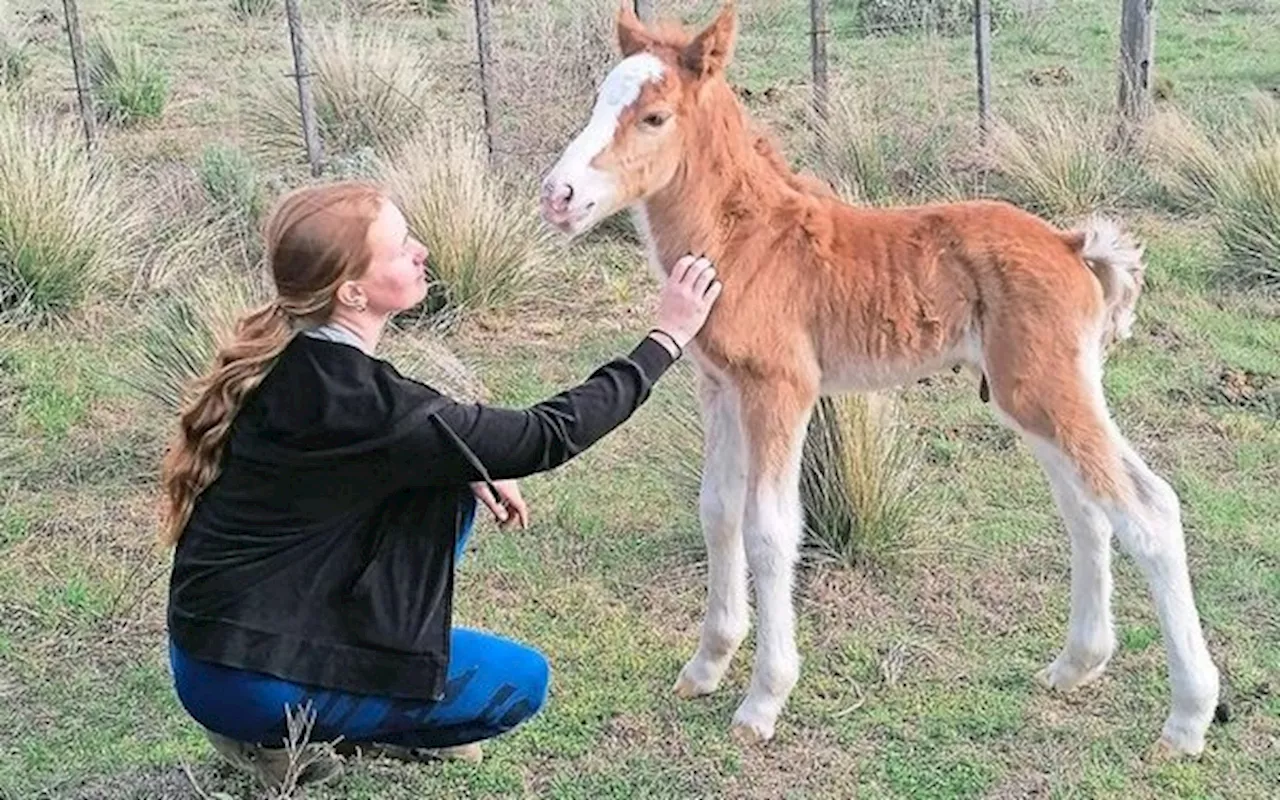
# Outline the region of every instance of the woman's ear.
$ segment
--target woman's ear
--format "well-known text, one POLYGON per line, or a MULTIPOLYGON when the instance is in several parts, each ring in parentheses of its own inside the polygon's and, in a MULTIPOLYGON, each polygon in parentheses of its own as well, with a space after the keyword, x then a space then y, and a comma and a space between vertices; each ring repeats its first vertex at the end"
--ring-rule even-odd
POLYGON ((367 296, 363 289, 357 282, 348 280, 342 283, 336 292, 336 296, 339 303, 350 310, 361 312, 367 307, 367 296))
POLYGON ((731 61, 735 42, 737 21, 735 7, 735 0, 727 0, 714 21, 687 45, 681 54, 681 64, 700 78, 724 71, 731 61))
POLYGON ((654 39, 647 30, 643 22, 636 16, 633 6, 633 0, 621 0, 616 19, 618 41, 620 50, 625 58, 647 49, 654 39))

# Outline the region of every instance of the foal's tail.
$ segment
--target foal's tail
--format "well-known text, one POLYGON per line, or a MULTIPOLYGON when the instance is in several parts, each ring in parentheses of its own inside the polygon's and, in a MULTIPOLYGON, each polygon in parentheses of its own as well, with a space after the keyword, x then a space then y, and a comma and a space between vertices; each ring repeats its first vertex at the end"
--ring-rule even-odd
POLYGON ((1142 247, 1112 219, 1095 215, 1063 235, 1066 241, 1079 255, 1101 284, 1106 308, 1102 340, 1104 349, 1114 341, 1126 339, 1131 336, 1136 304, 1142 289, 1145 269, 1142 247))

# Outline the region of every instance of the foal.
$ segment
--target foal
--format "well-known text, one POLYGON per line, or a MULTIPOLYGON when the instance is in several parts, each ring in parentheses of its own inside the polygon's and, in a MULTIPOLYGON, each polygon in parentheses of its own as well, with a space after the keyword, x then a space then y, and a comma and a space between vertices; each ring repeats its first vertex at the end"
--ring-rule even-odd
POLYGON ((791 593, 803 523, 798 478, 805 429, 817 399, 824 394, 896 387, 945 368, 963 364, 985 378, 998 418, 1021 434, 1043 468, 1070 536, 1072 559, 1070 617, 1064 649, 1037 677, 1049 687, 1068 691, 1100 676, 1115 647, 1111 616, 1110 536, 1114 533, 1144 571, 1157 607, 1168 659, 1173 704, 1158 744, 1175 753, 1199 754, 1217 702, 1220 678, 1204 643, 1187 567, 1178 497, 1121 435, 1108 412, 1102 389, 1102 365, 1108 345, 1129 335, 1143 279, 1142 251, 1112 222, 1096 217, 1074 230, 1060 231, 1039 218, 1002 202, 976 201, 884 210, 846 205, 812 179, 793 174, 767 137, 755 131, 724 77, 737 30, 732 1, 694 38, 673 27, 646 28, 623 1, 616 27, 623 58, 603 82, 589 121, 543 181, 543 217, 569 235, 579 234, 629 206, 656 270, 688 253, 705 253, 716 265, 724 292, 690 352, 698 368, 706 440, 699 510, 709 557, 708 602, 697 651, 680 673, 674 691, 686 698, 714 692, 748 629, 747 567, 753 576, 758 618, 756 656, 748 693, 734 715, 734 732, 748 740, 767 740, 799 674, 791 593))

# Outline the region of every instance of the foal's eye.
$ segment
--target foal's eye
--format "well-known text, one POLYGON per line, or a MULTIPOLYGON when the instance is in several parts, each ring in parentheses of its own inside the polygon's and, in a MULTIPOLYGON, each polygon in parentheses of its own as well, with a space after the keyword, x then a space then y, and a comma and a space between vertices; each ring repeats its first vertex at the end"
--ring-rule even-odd
POLYGON ((642 120, 643 124, 648 127, 655 128, 661 127, 669 118, 669 114, 660 112, 655 112, 644 116, 642 120))

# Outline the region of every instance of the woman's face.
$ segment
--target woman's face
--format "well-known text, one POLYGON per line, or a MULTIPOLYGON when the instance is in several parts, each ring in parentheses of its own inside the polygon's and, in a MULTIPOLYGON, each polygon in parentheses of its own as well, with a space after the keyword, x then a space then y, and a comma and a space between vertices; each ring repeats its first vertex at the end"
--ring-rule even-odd
POLYGON ((428 252, 425 246, 409 234, 407 222, 396 205, 387 200, 367 233, 371 258, 368 270, 357 280, 365 295, 367 311, 377 316, 389 316, 413 307, 423 300, 427 293, 426 264, 428 252))

